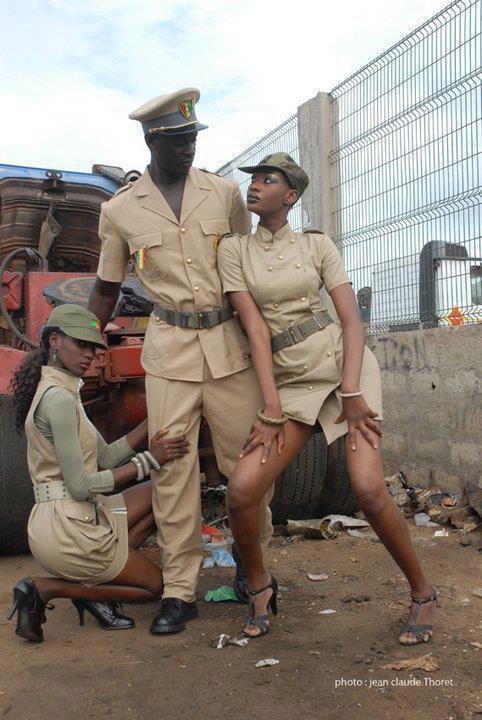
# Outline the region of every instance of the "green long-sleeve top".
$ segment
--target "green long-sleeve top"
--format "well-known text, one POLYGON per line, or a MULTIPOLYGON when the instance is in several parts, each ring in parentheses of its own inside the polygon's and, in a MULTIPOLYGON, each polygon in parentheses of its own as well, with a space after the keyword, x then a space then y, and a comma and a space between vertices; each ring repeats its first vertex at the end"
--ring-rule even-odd
POLYGON ((37 407, 34 416, 35 425, 40 431, 54 446, 63 478, 72 497, 77 500, 86 500, 96 493, 109 492, 114 489, 114 477, 110 468, 115 468, 134 454, 125 436, 108 445, 97 430, 97 463, 103 470, 89 474, 86 470, 78 436, 78 425, 75 398, 62 387, 51 387, 46 390, 37 407))

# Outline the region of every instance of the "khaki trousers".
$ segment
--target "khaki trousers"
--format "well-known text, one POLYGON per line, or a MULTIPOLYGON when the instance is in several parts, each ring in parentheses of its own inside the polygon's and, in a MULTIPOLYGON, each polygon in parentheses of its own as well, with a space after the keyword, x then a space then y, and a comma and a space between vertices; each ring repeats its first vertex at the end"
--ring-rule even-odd
MULTIPOLYGON (((201 417, 205 417, 210 426, 215 453, 221 472, 229 478, 233 470, 245 439, 249 432, 262 401, 256 374, 252 367, 220 379, 213 378, 205 361, 203 383, 168 379, 146 374, 146 395, 150 437, 162 428, 169 428, 169 437, 185 433, 190 443, 190 452, 182 458, 166 463, 159 472, 152 472, 153 488, 153 510, 157 527, 164 578, 164 597, 174 597, 187 601, 194 601, 198 574, 202 558, 201 516, 199 462, 197 448, 201 417)), ((275 488, 271 488, 260 504, 260 539, 265 551, 272 533, 271 514, 269 506, 275 488)))

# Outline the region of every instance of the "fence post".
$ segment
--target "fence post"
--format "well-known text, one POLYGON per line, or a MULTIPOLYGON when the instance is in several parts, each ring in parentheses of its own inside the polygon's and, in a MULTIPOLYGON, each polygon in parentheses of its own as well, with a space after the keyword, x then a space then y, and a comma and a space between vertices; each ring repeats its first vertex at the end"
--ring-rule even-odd
POLYGON ((329 155, 332 149, 332 104, 328 93, 319 92, 316 96, 301 105, 298 109, 298 130, 300 163, 309 176, 310 183, 301 200, 304 226, 322 230, 332 237, 334 236, 333 197, 333 184, 331 174, 331 165, 329 155))
MULTIPOLYGON (((300 164, 308 174, 310 182, 308 187, 301 199, 303 222, 304 229, 312 228, 322 230, 333 239, 335 234, 334 213, 334 195, 330 156, 332 145, 333 106, 330 97, 327 93, 320 92, 315 96, 298 107, 298 131, 300 164)), ((338 317, 329 294, 323 289, 321 295, 322 306, 326 308, 333 319, 338 321, 338 317)))

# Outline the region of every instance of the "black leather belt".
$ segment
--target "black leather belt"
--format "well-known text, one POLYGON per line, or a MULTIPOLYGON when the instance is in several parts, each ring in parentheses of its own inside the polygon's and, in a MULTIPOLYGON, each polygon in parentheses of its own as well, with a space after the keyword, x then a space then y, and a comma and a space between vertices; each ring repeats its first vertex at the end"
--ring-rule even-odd
POLYGON ((210 329, 233 318, 233 310, 231 306, 224 308, 215 308, 209 311, 191 313, 167 309, 156 303, 154 303, 153 313, 157 320, 162 320, 168 324, 191 329, 210 329))
POLYGON ((326 312, 320 312, 307 320, 280 333, 273 337, 271 341, 271 345, 273 353, 285 348, 299 343, 309 336, 333 323, 333 321, 326 312))

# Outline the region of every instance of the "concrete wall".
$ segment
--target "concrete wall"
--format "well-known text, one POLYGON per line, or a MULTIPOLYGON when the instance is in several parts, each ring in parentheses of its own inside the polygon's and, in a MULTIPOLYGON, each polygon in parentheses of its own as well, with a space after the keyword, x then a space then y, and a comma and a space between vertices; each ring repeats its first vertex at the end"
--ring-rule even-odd
POLYGON ((439 328, 369 336, 367 343, 376 356, 382 372, 385 438, 383 442, 383 454, 387 472, 391 473, 399 467, 408 477, 426 487, 437 483, 444 490, 457 490, 465 486, 482 487, 482 361, 482 325, 455 328, 439 328))

